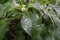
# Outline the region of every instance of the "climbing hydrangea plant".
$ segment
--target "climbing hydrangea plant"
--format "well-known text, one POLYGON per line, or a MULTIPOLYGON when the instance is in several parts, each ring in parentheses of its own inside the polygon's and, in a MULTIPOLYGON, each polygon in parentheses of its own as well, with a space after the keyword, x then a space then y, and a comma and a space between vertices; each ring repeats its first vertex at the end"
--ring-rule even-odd
POLYGON ((0 40, 14 40, 12 39, 17 40, 60 40, 60 0, 1 0, 0 3, 0 40))

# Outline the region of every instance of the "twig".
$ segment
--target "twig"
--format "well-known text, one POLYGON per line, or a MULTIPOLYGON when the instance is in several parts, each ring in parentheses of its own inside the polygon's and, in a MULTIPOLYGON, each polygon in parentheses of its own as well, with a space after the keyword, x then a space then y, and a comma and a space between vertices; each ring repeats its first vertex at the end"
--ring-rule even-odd
POLYGON ((16 36, 9 30, 10 35, 11 34, 14 39, 16 39, 16 36))

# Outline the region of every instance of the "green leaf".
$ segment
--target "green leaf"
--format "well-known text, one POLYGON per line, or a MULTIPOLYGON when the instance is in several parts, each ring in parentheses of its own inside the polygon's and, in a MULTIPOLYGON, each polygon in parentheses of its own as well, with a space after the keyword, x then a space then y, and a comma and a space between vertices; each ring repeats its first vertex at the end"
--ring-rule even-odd
POLYGON ((56 4, 56 1, 58 0, 40 0, 40 4, 56 4))
POLYGON ((8 1, 6 0, 0 0, 0 4, 6 3, 8 1))
POLYGON ((15 39, 20 40, 25 40, 24 30, 22 28, 20 22, 18 22, 17 25, 16 29, 18 30, 15 31, 15 35, 17 38, 15 39))
POLYGON ((7 31, 8 31, 8 22, 6 22, 6 19, 1 19, 0 22, 0 40, 2 40, 2 39, 7 31))
POLYGON ((51 3, 49 4, 56 4, 56 1, 58 0, 47 0, 51 3))
POLYGON ((32 8, 30 7, 37 9, 39 12, 40 10, 40 6, 42 6, 38 3, 33 3, 35 4, 29 4, 29 8, 32 8))
POLYGON ((31 39, 35 39, 38 35, 40 33, 41 29, 40 25, 42 21, 41 22, 41 18, 37 15, 39 14, 33 13, 28 14, 31 16, 29 16, 25 14, 23 14, 23 16, 21 20, 21 24, 23 29, 33 38, 31 39))
POLYGON ((8 2, 4 4, 2 4, 4 5, 0 4, 0 10, 1 8, 0 13, 0 17, 5 17, 7 13, 7 12, 11 11, 12 5, 12 3, 8 2))

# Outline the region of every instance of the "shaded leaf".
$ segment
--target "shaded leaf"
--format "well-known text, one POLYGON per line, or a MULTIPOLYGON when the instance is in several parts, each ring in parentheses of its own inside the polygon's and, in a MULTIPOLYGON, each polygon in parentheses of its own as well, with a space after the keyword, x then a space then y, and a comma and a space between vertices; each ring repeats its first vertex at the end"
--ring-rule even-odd
POLYGON ((1 19, 0 22, 0 40, 2 40, 2 39, 7 31, 8 31, 8 22, 7 24, 6 19, 1 19))

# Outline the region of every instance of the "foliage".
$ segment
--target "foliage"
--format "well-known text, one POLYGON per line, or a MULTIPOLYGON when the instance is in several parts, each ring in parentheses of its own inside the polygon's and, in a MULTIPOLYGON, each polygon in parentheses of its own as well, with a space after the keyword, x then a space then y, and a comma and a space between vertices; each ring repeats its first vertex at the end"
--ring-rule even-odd
POLYGON ((58 0, 1 0, 0 3, 0 40, 30 40, 30 39, 33 40, 60 40, 60 1, 58 0), (27 39, 26 38, 27 36, 27 39))

